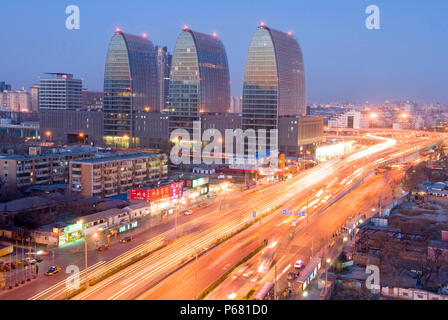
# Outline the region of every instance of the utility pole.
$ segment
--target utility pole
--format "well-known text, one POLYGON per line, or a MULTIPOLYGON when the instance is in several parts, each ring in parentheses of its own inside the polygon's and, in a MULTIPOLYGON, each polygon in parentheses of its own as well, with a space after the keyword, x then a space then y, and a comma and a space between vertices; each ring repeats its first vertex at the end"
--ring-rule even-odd
POLYGON ((85 274, 86 290, 88 287, 88 265, 87 248, 87 240, 86 229, 86 225, 87 224, 83 223, 84 227, 84 240, 85 246, 84 244, 85 254, 85 274))

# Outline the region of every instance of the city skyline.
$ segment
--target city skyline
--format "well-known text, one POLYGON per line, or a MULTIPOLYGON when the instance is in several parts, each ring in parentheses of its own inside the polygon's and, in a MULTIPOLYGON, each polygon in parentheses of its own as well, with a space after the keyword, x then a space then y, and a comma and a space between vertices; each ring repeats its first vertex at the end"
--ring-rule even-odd
POLYGON ((204 5, 204 1, 195 1, 187 5, 179 3, 164 12, 162 3, 148 3, 135 1, 126 9, 115 3, 76 1, 81 13, 81 29, 68 31, 65 27, 65 7, 70 3, 49 1, 44 4, 31 3, 26 5, 3 4, 0 17, 13 32, 5 33, 0 36, 3 43, 10 43, 10 49, 0 53, 0 61, 8 61, 2 68, 1 77, 15 89, 23 87, 29 89, 46 72, 64 72, 76 74, 90 91, 103 91, 102 81, 105 53, 111 32, 118 26, 125 32, 136 34, 147 33, 155 45, 164 46, 172 53, 178 30, 185 25, 207 33, 217 32, 228 52, 232 96, 242 96, 244 67, 252 30, 262 22, 279 30, 291 31, 301 45, 307 66, 306 76, 308 103, 336 101, 369 102, 383 102, 387 100, 413 100, 419 102, 438 102, 448 105, 448 95, 443 84, 444 75, 448 70, 443 58, 448 52, 448 47, 443 41, 447 23, 441 18, 448 5, 444 3, 436 3, 426 6, 413 2, 396 1, 392 4, 382 0, 375 3, 381 10, 381 30, 368 30, 365 26, 365 8, 372 3, 365 1, 350 1, 335 4, 329 1, 321 1, 312 4, 304 1, 283 1, 277 4, 261 1, 255 6, 249 1, 238 4, 232 1, 204 5), (19 11, 24 18, 16 21, 12 19, 19 11), (226 12, 233 23, 227 23, 226 12), (319 9, 323 6, 327 7, 324 12, 319 9), (37 17, 38 27, 33 27, 37 17), (17 69, 19 64, 25 67, 17 69), (210 8, 204 11, 202 7, 210 8))

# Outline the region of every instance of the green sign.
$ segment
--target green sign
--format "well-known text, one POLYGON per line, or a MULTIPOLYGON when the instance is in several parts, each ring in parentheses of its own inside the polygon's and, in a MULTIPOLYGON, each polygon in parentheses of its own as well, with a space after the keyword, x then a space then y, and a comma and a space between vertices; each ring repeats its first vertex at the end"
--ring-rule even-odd
POLYGON ((82 224, 80 223, 78 224, 73 224, 68 226, 64 229, 64 233, 71 233, 82 230, 82 224))
POLYGON ((120 227, 118 230, 119 233, 123 232, 132 228, 136 228, 138 226, 138 222, 136 221, 135 221, 130 224, 125 225, 120 227))
POLYGON ((192 187, 194 188, 198 186, 204 185, 206 183, 206 179, 204 178, 201 178, 193 180, 193 184, 192 187))

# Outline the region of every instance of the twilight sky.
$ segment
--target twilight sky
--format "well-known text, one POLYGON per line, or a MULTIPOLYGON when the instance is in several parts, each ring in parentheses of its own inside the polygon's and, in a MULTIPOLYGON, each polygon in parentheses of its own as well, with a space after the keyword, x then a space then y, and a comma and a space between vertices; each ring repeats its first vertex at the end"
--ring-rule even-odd
POLYGON ((146 33, 155 45, 166 45, 172 53, 176 39, 184 25, 205 33, 217 32, 227 51, 230 69, 232 96, 241 96, 246 55, 250 39, 261 21, 278 30, 291 31, 300 43, 304 56, 308 102, 352 101, 357 102, 381 102, 385 100, 411 99, 420 102, 440 102, 448 105, 448 1, 444 0, 268 0, 171 0, 44 0, 0 0, 0 80, 12 84, 15 89, 31 87, 44 72, 59 72, 74 73, 75 77, 82 78, 87 89, 102 92, 105 57, 108 43, 116 27, 120 27, 124 32, 139 34, 146 33), (74 3, 80 7, 81 30, 66 30, 65 25, 65 7, 74 3), (366 7, 373 4, 380 8, 381 30, 369 30, 365 27, 366 7))

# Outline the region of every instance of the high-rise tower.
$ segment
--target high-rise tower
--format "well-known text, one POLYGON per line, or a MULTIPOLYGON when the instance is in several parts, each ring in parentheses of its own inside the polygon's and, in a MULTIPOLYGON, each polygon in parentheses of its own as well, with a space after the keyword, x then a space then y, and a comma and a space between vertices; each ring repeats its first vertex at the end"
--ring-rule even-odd
POLYGON ((104 99, 103 103, 104 117, 104 140, 107 145, 121 147, 130 147, 138 144, 134 132, 134 113, 141 111, 152 109, 158 110, 160 105, 159 94, 159 87, 156 54, 153 44, 145 34, 140 36, 123 33, 118 28, 110 41, 106 59, 104 79, 104 99))
POLYGON ((170 112, 169 117, 169 132, 179 128, 186 129, 192 136, 193 121, 200 121, 200 113, 226 113, 230 105, 230 79, 226 52, 221 40, 217 37, 216 33, 210 35, 198 32, 185 27, 178 37, 176 43, 173 55, 170 78, 169 97, 170 112))

